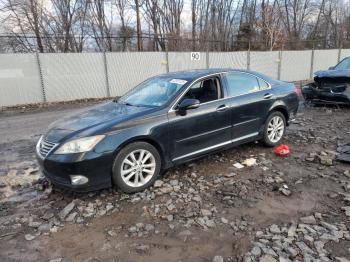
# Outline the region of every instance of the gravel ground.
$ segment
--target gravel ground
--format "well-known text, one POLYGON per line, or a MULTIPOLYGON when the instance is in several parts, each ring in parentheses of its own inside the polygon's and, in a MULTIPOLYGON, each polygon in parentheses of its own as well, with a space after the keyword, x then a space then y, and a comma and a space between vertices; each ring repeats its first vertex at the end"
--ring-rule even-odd
POLYGON ((291 155, 284 158, 273 155, 273 149, 264 147, 258 143, 252 143, 225 151, 170 169, 155 184, 153 188, 137 194, 126 195, 113 188, 87 194, 77 194, 53 188, 39 173, 34 156, 34 146, 37 139, 45 130, 48 124, 61 116, 82 109, 90 104, 71 104, 21 112, 15 111, 0 113, 0 261, 201 261, 350 261, 350 165, 336 161, 337 146, 350 142, 350 108, 314 107, 302 107, 296 121, 290 126, 283 142, 290 147, 291 155), (236 162, 244 165, 241 169, 235 167, 236 162))

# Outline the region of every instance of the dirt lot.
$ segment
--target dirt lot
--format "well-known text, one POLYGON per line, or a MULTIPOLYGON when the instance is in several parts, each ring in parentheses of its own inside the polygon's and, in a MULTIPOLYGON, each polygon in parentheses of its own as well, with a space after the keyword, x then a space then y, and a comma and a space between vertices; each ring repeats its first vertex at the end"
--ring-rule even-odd
POLYGON ((350 165, 336 161, 337 147, 350 141, 350 108, 302 107, 296 122, 289 127, 284 143, 290 146, 291 155, 285 158, 274 156, 272 148, 266 148, 258 143, 252 143, 206 157, 167 171, 154 187, 144 192, 132 195, 126 195, 112 189, 86 194, 75 194, 52 188, 44 178, 40 177, 34 157, 35 142, 45 130, 48 124, 63 115, 79 110, 84 106, 66 105, 26 112, 1 112, 0 120, 0 261, 201 261, 350 261, 350 165), (255 158, 256 164, 239 169, 232 165, 255 158))

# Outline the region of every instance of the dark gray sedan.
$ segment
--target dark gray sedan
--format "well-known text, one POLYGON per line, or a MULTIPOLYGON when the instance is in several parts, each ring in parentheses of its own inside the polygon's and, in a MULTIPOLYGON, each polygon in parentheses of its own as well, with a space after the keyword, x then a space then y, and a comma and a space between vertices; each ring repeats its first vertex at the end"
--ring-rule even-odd
POLYGON ((298 98, 294 84, 274 80, 264 75, 250 71, 226 69, 211 69, 170 73, 150 78, 137 86, 119 99, 98 105, 82 113, 61 119, 50 126, 48 132, 41 137, 37 145, 37 157, 43 172, 54 184, 80 191, 94 190, 115 185, 125 192, 136 192, 151 186, 163 170, 210 153, 251 141, 260 140, 267 146, 274 146, 280 143, 289 122, 296 115, 298 107, 298 98))

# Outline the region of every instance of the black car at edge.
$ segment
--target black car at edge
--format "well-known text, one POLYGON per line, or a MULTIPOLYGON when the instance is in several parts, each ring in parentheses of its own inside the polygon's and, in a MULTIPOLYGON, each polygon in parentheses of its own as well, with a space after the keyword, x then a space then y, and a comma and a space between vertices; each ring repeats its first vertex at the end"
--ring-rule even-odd
POLYGON ((123 191, 129 193, 140 191, 152 185, 162 171, 171 167, 213 152, 251 141, 260 140, 267 146, 273 146, 279 144, 285 132, 286 127, 296 114, 298 107, 298 96, 293 84, 275 80, 256 72, 228 69, 208 69, 177 72, 157 76, 144 81, 121 98, 92 107, 81 113, 63 118, 51 124, 46 134, 41 137, 37 144, 36 151, 38 161, 44 174, 53 184, 79 191, 95 190, 116 185, 123 191))

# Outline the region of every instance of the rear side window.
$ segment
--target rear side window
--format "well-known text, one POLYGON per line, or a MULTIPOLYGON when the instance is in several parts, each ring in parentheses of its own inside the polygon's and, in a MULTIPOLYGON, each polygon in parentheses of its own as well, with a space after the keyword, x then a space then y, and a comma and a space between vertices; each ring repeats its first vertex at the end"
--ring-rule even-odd
POLYGON ((250 93, 254 92, 259 91, 260 88, 258 80, 255 76, 248 74, 236 72, 230 72, 225 75, 226 81, 228 85, 228 95, 231 96, 236 96, 250 93))

